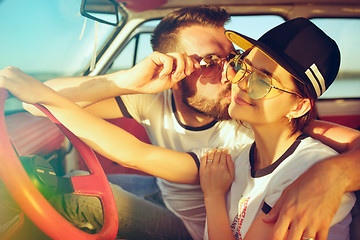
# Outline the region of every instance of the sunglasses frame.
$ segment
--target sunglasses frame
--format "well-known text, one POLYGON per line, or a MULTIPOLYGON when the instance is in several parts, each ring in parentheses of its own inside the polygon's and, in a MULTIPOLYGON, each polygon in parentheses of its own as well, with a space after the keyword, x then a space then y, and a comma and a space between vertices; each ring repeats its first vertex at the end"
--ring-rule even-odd
POLYGON ((232 50, 227 56, 223 58, 219 57, 218 55, 212 54, 202 58, 201 59, 199 62, 201 67, 200 68, 201 75, 205 78, 212 78, 216 76, 223 70, 224 66, 224 62, 226 61, 228 62, 240 55, 242 54, 242 50, 232 50), (206 66, 210 64, 203 59, 209 58, 209 56, 211 61, 213 56, 216 56, 217 58, 217 63, 215 64, 219 65, 219 69, 215 74, 207 76, 204 75, 202 70, 203 66, 206 66), (234 57, 230 58, 231 55, 234 55, 234 57))
MULTIPOLYGON (((259 70, 252 71, 248 69, 248 64, 242 59, 242 55, 239 55, 229 61, 226 67, 226 78, 230 83, 235 84, 239 84, 247 75, 246 87, 248 88, 246 89, 249 95, 252 99, 260 99, 265 97, 271 90, 273 88, 282 92, 288 93, 294 95, 301 98, 301 96, 297 93, 288 91, 275 86, 272 83, 273 78, 267 74, 259 70), (249 79, 256 73, 261 74, 265 76, 270 81, 265 81, 269 83, 269 87, 267 91, 263 96, 259 97, 255 97, 251 96, 254 94, 248 92, 249 86, 249 79), (241 63, 245 67, 243 75, 236 81, 230 80, 229 79, 228 75, 229 67, 231 67, 231 63, 237 61, 241 63)), ((236 75, 238 71, 237 71, 235 75, 236 75)), ((234 68, 233 71, 235 71, 234 68)))

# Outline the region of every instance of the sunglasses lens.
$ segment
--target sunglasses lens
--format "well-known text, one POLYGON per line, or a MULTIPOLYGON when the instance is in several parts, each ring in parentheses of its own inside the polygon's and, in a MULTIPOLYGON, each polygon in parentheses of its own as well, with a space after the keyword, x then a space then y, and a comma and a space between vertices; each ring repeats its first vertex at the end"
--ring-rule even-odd
POLYGON ((204 58, 200 61, 200 66, 201 66, 200 70, 202 75, 205 77, 210 78, 216 76, 222 69, 222 59, 215 55, 211 55, 204 58))
POLYGON ((235 50, 229 54, 226 58, 227 61, 229 62, 239 55, 240 51, 239 50, 235 50))
POLYGON ((246 66, 242 61, 237 59, 232 59, 228 64, 226 74, 227 80, 233 84, 239 82, 243 77, 246 71, 246 66))
POLYGON ((250 97, 254 99, 260 99, 266 96, 269 92, 271 88, 271 81, 269 77, 262 73, 258 72, 253 72, 250 76, 248 80, 247 87, 247 91, 250 97))

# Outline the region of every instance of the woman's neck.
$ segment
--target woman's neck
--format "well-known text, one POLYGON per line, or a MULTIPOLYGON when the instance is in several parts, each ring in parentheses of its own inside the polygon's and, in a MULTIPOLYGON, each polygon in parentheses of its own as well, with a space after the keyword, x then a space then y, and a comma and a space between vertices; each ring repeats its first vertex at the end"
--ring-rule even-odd
POLYGON ((254 132, 256 145, 255 154, 254 170, 259 170, 269 166, 285 153, 288 148, 294 143, 296 139, 301 133, 297 132, 291 136, 292 131, 288 125, 286 126, 260 125, 262 126, 252 126, 254 132))

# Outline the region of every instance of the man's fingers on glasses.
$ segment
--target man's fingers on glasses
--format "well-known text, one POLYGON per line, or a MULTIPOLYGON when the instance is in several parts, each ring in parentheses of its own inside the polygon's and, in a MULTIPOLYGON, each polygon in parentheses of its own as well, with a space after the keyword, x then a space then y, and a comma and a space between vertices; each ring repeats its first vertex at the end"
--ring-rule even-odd
POLYGON ((192 58, 188 56, 185 56, 184 61, 185 62, 184 75, 187 76, 191 74, 194 70, 195 68, 194 63, 192 58))
MULTIPOLYGON (((161 62, 162 64, 159 75, 160 78, 164 78, 170 75, 173 71, 173 59, 168 57, 164 58, 163 58, 161 62)), ((158 66, 161 64, 157 64, 158 66)))
POLYGON ((167 75, 171 74, 171 78, 177 79, 182 77, 185 67, 185 62, 184 56, 180 53, 168 53, 167 56, 172 61, 168 61, 169 66, 164 64, 164 69, 165 67, 167 71, 171 66, 171 71, 169 72, 166 71, 167 75))
POLYGON ((157 52, 153 52, 150 56, 149 60, 153 62, 159 69, 154 69, 155 72, 156 70, 159 74, 159 77, 162 78, 167 76, 172 73, 172 72, 174 69, 174 59, 176 59, 172 56, 167 55, 162 53, 157 52))
POLYGON ((184 59, 175 59, 174 63, 174 67, 173 76, 176 78, 180 78, 183 74, 184 76, 185 66, 186 65, 184 59))
POLYGON ((234 50, 225 57, 223 58, 217 55, 210 55, 205 57, 201 59, 200 64, 201 68, 200 68, 202 76, 209 78, 214 77, 220 73, 223 69, 224 65, 224 63, 231 61, 233 59, 237 59, 237 56, 239 56, 239 51, 234 50))
POLYGON ((170 53, 169 55, 173 57, 174 59, 173 74, 172 74, 174 78, 178 79, 180 78, 181 79, 189 75, 194 71, 195 65, 196 64, 198 64, 196 60, 192 58, 185 54, 179 53, 170 53))

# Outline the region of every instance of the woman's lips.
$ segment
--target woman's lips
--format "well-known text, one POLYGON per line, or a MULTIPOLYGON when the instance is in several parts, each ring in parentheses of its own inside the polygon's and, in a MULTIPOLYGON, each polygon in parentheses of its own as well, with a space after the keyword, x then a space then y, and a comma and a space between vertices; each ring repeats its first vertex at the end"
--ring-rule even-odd
POLYGON ((235 95, 234 98, 234 102, 238 105, 252 105, 250 106, 254 105, 250 103, 241 98, 237 95, 235 95))

